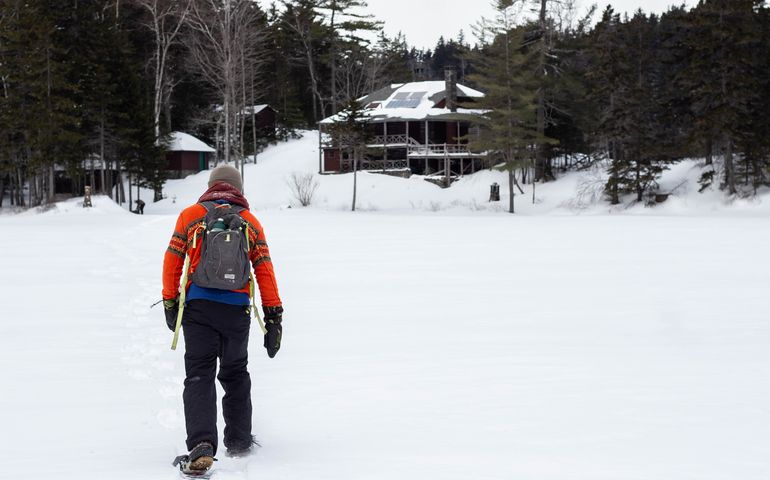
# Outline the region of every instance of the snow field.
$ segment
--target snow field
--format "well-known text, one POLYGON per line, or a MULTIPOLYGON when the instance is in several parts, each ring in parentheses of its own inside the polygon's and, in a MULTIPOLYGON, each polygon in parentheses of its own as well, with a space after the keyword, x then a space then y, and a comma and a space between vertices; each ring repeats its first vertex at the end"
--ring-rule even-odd
MULTIPOLYGON (((603 181, 601 171, 571 173, 538 189, 534 206, 529 191, 516 199, 519 216, 504 214, 507 197, 499 205, 486 202, 491 182, 506 183, 503 172, 478 172, 444 191, 416 176, 407 180, 366 173, 359 174, 359 213, 349 213, 352 176, 322 176, 313 207, 297 208, 286 183, 291 174, 317 171, 317 137, 310 131, 302 139, 271 147, 246 169, 245 191, 266 231, 286 309, 284 345, 275 360, 268 359, 255 326, 250 349, 255 432, 263 446, 255 457, 236 461, 221 456, 214 479, 358 480, 405 479, 765 480, 770 474, 770 385, 768 270, 770 235, 768 195, 725 201, 721 191, 696 192, 701 169, 695 161, 682 162, 665 174, 660 188, 675 194, 657 208, 608 206, 589 195, 603 181)), ((0 426, 0 448, 6 455, 2 479, 178 479, 169 462, 184 451, 184 419, 182 410, 183 344, 173 353, 161 306, 148 309, 160 296, 161 261, 178 212, 205 191, 208 171, 167 184, 165 201, 147 204, 145 216, 131 215, 105 197, 95 197, 93 209, 82 209, 74 199, 45 212, 0 216, 0 302, 4 308, 0 325, 0 426)))
MULTIPOLYGON (((770 226, 764 217, 564 216, 530 217, 365 213, 293 209, 256 211, 266 229, 286 309, 284 344, 276 359, 268 360, 255 327, 250 348, 255 431, 264 447, 251 459, 218 461, 216 479, 513 479, 765 479, 770 472, 770 411, 766 406, 770 369, 766 255, 770 226)), ((99 196, 92 211, 66 205, 44 215, 24 215, 0 218, 4 317, 0 327, 0 363, 5 384, 0 413, 8 478, 177 478, 168 462, 185 449, 181 395, 183 348, 173 353, 160 307, 148 308, 159 297, 161 259, 176 215, 129 215, 99 196)))

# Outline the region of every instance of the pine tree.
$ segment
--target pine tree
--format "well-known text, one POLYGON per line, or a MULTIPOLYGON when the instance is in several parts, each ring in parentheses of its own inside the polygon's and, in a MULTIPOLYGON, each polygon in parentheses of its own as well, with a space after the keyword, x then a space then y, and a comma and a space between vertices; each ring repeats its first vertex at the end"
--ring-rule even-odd
MULTIPOLYGON (((72 69, 68 59, 67 47, 59 27, 60 11, 43 2, 14 2, 3 5, 3 17, 6 23, 0 34, 0 76, 3 80, 4 101, 0 106, 0 122, 3 132, 1 143, 10 178, 15 178, 16 192, 21 192, 24 182, 28 184, 28 205, 33 206, 52 199, 55 181, 54 172, 56 163, 65 165, 83 152, 79 148, 79 121, 73 101, 77 87, 68 79, 72 69)), ((19 194, 15 203, 24 204, 19 194)))
POLYGON ((372 135, 369 126, 369 118, 365 106, 355 99, 351 99, 338 115, 337 121, 327 126, 326 131, 330 136, 333 144, 341 149, 352 163, 353 177, 352 211, 356 211, 357 199, 357 175, 358 167, 365 154, 372 135))
POLYGON ((329 54, 328 42, 323 41, 329 36, 328 28, 323 24, 319 10, 323 0, 283 0, 284 12, 281 18, 282 26, 291 33, 296 47, 289 51, 294 60, 303 63, 307 70, 309 89, 312 94, 312 118, 310 123, 314 124, 327 115, 327 99, 330 95, 324 89, 325 85, 330 86, 330 82, 325 82, 323 78, 329 78, 325 71, 326 65, 319 59, 328 58, 329 54), (301 52, 298 56, 295 52, 301 52))
POLYGON ((525 68, 525 64, 531 59, 523 47, 526 31, 522 28, 514 28, 511 12, 512 2, 508 0, 499 0, 496 4, 497 16, 494 26, 495 38, 482 48, 479 56, 475 58, 478 73, 471 76, 471 80, 485 92, 486 96, 479 103, 478 108, 488 110, 477 118, 481 127, 479 137, 469 137, 469 145, 476 150, 488 152, 493 159, 499 160, 501 169, 508 171, 509 212, 514 214, 514 186, 518 186, 515 169, 527 167, 533 158, 533 148, 537 143, 550 141, 537 133, 536 79, 531 69, 525 68))
POLYGON ((357 46, 365 46, 368 42, 360 35, 363 33, 376 31, 380 29, 380 23, 374 21, 372 16, 360 12, 368 6, 366 0, 321 0, 318 7, 322 12, 326 12, 326 16, 329 23, 328 34, 329 49, 330 85, 332 114, 337 113, 340 100, 344 103, 346 96, 344 92, 340 96, 337 90, 337 68, 338 58, 345 45, 349 48, 357 46))
POLYGON ((759 13, 765 1, 759 0, 702 0, 690 14, 689 33, 685 45, 691 52, 687 70, 682 77, 682 86, 690 91, 692 109, 695 120, 695 134, 704 138, 708 144, 717 145, 722 153, 724 173, 723 186, 731 194, 737 193, 736 148, 751 116, 764 113, 753 110, 752 105, 761 105, 764 79, 760 74, 764 60, 768 55, 757 55, 761 48, 762 28, 759 13))

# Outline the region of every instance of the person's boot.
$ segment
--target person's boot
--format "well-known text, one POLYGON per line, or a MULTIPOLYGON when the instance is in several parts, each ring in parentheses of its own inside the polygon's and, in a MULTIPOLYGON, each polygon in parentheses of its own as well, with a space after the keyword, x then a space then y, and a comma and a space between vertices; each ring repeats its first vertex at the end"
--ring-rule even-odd
POLYGON ((256 439, 252 436, 251 440, 240 442, 228 442, 227 447, 226 455, 229 457, 242 457, 247 456, 253 453, 255 449, 260 446, 256 439))
POLYGON ((214 458, 213 447, 211 443, 205 442, 201 442, 191 450, 188 456, 188 462, 187 469, 194 472, 204 472, 213 466, 214 458))

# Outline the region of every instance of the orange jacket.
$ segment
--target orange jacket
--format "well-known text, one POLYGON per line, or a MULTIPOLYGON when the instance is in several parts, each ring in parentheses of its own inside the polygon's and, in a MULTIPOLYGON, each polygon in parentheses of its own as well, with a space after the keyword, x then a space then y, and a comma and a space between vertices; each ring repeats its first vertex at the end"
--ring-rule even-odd
MULTIPOLYGON (((199 265, 203 225, 206 212, 205 207, 198 203, 183 210, 177 220, 175 229, 164 257, 163 268, 163 290, 162 295, 165 300, 177 297, 186 253, 190 254, 190 266, 186 288, 190 286, 192 274, 199 265), (197 231, 197 245, 192 245, 197 231)), ((262 226, 250 211, 244 210, 239 213, 247 224, 247 232, 250 246, 249 257, 253 267, 263 306, 269 307, 282 305, 279 295, 276 281, 268 247, 262 226)), ((248 284, 245 288, 233 291, 249 293, 248 284)))

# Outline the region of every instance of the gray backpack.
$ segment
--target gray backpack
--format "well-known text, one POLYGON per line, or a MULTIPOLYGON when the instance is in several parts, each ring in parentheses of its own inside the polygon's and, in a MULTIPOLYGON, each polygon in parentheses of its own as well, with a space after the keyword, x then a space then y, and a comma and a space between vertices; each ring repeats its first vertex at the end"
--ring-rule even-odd
POLYGON ((201 287, 225 290, 238 290, 246 287, 250 279, 250 262, 248 256, 247 224, 239 214, 244 208, 232 205, 218 205, 212 202, 202 202, 207 211, 204 221, 204 227, 199 264, 192 275, 192 282, 201 287))

